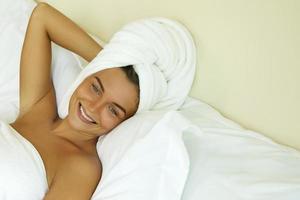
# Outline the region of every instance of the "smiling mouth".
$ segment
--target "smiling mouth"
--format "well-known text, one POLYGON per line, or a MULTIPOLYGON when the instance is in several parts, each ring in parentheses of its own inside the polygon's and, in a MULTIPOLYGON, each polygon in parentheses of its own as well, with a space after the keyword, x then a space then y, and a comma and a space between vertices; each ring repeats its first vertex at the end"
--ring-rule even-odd
POLYGON ((91 124, 96 124, 96 121, 91 118, 85 111, 82 105, 81 104, 80 102, 79 105, 79 109, 78 113, 79 117, 83 122, 91 124))

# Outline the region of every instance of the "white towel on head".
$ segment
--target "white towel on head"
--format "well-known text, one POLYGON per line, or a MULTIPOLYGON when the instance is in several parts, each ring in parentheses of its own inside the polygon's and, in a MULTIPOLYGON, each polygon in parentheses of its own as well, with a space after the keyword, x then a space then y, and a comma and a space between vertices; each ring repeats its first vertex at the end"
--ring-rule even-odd
POLYGON ((140 89, 140 100, 138 108, 138 112, 146 110, 169 109, 177 109, 181 106, 189 92, 194 78, 196 61, 196 52, 194 43, 192 37, 186 28, 178 22, 164 18, 151 18, 134 21, 126 25, 112 37, 110 41, 104 48, 86 67, 79 75, 73 84, 69 89, 58 106, 59 115, 62 119, 68 115, 68 106, 71 95, 83 80, 90 75, 104 69, 133 65, 139 77, 140 89))

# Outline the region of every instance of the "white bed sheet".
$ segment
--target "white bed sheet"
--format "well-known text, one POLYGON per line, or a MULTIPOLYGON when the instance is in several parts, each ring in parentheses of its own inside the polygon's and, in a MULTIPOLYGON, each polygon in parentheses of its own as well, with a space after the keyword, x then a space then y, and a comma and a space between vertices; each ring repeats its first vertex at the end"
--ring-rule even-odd
POLYGON ((185 144, 189 153, 190 163, 190 171, 183 196, 181 200, 196 200, 200 199, 211 200, 284 200, 300 200, 300 152, 294 149, 278 144, 259 133, 245 129, 232 121, 227 119, 210 106, 198 100, 189 99, 180 113, 193 122, 197 127, 185 131, 183 135, 185 144))

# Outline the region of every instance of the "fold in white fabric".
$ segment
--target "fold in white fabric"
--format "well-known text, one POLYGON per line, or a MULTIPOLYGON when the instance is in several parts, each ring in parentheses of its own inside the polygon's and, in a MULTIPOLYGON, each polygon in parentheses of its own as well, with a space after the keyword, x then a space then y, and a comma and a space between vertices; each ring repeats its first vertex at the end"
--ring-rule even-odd
POLYGON ((116 67, 121 67, 129 65, 133 65, 139 77, 140 87, 140 101, 137 112, 141 112, 145 110, 152 110, 177 109, 182 105, 190 90, 194 78, 196 61, 196 49, 192 37, 187 29, 181 23, 165 18, 150 18, 134 21, 124 26, 121 30, 114 34, 112 38, 99 54, 88 64, 78 76, 74 83, 69 88, 58 107, 59 115, 62 119, 68 115, 68 106, 70 98, 75 90, 85 78, 92 74, 105 69, 116 67))
POLYGON ((48 190, 48 186, 46 177, 46 173, 42 159, 37 151, 32 144, 12 128, 11 126, 4 122, 0 121, 0 190, 0 199, 3 200, 38 200, 42 199, 48 190))

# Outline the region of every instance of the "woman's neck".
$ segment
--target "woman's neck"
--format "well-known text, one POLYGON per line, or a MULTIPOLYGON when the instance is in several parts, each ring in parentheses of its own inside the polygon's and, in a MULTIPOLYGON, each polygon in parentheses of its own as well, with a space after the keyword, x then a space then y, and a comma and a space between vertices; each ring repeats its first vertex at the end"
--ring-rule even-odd
POLYGON ((95 147, 98 140, 98 137, 92 136, 84 132, 72 129, 72 127, 71 127, 66 119, 62 119, 58 118, 54 123, 51 129, 51 133, 66 140, 67 140, 75 145, 81 149, 90 149, 91 147, 93 148, 95 147))

